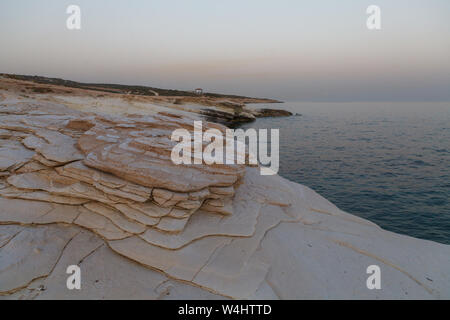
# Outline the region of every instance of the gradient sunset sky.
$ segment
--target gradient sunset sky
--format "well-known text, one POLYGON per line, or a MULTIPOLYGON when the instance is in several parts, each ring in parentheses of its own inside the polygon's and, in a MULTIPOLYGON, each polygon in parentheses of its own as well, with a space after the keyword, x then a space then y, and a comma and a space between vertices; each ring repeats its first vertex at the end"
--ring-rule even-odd
POLYGON ((0 72, 49 76, 87 82, 139 84, 157 87, 191 90, 199 86, 208 91, 287 100, 320 101, 450 101, 450 0, 318 0, 314 1, 284 0, 128 0, 0 0, 0 72), (72 32, 66 28, 66 8, 71 4, 80 5, 82 14, 82 30, 72 32), (366 28, 366 8, 372 4, 380 6, 382 11, 382 31, 371 31, 366 28))

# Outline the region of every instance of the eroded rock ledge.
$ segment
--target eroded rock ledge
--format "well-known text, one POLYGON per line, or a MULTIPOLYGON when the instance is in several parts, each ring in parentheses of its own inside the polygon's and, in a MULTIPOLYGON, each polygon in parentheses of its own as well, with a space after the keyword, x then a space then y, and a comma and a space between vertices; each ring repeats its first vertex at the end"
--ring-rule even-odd
MULTIPOLYGON (((450 250, 448 246, 389 233, 365 220, 343 212, 308 188, 277 177, 261 177, 258 169, 236 165, 193 166, 176 166, 169 160, 173 143, 169 137, 174 129, 183 128, 193 131, 191 119, 163 113, 153 116, 117 117, 84 113, 49 103, 14 102, 0 104, 0 298, 167 298, 190 299, 235 298, 450 298, 450 250), (83 290, 74 292, 66 289, 66 267, 77 263, 84 271, 83 290), (383 290, 371 291, 366 288, 366 267, 373 264, 381 265, 383 275, 383 290)), ((226 129, 220 125, 209 123, 202 128, 226 129)))

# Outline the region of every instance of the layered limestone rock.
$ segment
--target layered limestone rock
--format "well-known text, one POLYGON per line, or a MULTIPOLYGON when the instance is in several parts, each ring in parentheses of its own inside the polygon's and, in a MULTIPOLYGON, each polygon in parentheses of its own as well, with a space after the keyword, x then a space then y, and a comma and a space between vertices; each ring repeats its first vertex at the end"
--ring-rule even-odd
MULTIPOLYGON (((84 113, 68 109, 61 105, 17 102, 0 104, 0 297, 7 299, 94 298, 191 299, 238 298, 251 299, 342 298, 450 298, 450 247, 387 232, 370 222, 343 212, 310 189, 275 176, 260 176, 259 169, 240 165, 174 165, 169 158, 174 143, 169 138, 174 129, 183 128, 193 132, 193 123, 191 119, 168 114, 120 117, 84 113), (82 290, 67 290, 66 285, 68 265, 79 265, 83 271, 82 290), (366 286, 366 268, 371 265, 379 265, 382 272, 382 290, 368 290, 366 286)), ((226 129, 219 125, 207 123, 202 128, 226 129)))

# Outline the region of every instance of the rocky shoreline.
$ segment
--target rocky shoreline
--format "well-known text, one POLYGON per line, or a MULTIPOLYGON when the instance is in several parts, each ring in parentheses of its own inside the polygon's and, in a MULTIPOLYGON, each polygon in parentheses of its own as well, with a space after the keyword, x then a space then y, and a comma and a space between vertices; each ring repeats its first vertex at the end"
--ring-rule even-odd
MULTIPOLYGON (((344 212, 307 187, 276 176, 260 176, 258 168, 241 165, 174 165, 169 158, 173 143, 169 138, 172 131, 178 128, 193 130, 193 121, 204 116, 202 109, 170 103, 133 97, 129 100, 82 90, 64 94, 52 87, 52 93, 32 93, 13 79, 0 82, 0 216, 0 299, 339 299, 444 299, 450 297, 450 246, 413 238, 386 231, 368 221, 344 212), (67 268, 78 264, 83 274, 81 290, 67 290, 67 268), (368 266, 379 265, 382 276, 382 290, 369 290, 366 285, 368 266)), ((205 121, 202 129, 214 128, 224 132, 225 126, 205 121)))
POLYGON ((147 114, 162 111, 176 112, 185 111, 191 114, 195 114, 208 121, 222 124, 231 127, 237 127, 246 123, 252 122, 261 117, 280 117, 293 116, 291 112, 282 110, 265 108, 255 109, 246 108, 246 104, 263 104, 282 103, 281 101, 270 99, 253 98, 230 95, 207 93, 200 96, 192 92, 185 91, 161 89, 148 87, 107 84, 88 84, 54 78, 5 74, 0 74, 0 89, 7 90, 19 97, 35 99, 61 103, 72 108, 87 111, 108 113, 131 114, 129 113, 147 114), (121 110, 113 111, 112 106, 122 106, 121 110), (105 101, 105 110, 100 110, 99 105, 105 101), (139 107, 135 108, 138 103, 139 107))

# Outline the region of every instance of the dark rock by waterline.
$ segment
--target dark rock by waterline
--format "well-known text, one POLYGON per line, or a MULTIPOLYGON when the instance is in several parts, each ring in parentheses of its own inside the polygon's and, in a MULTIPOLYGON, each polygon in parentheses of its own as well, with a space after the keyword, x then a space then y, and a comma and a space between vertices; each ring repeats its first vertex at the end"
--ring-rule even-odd
POLYGON ((256 119, 254 115, 250 113, 246 112, 228 112, 211 109, 205 109, 200 112, 205 118, 208 122, 213 122, 228 126, 228 127, 233 128, 237 127, 242 124, 252 122, 256 119))
POLYGON ((293 113, 286 110, 275 109, 271 109, 263 108, 265 109, 260 109, 255 112, 254 111, 254 115, 258 118, 267 117, 288 117, 293 115, 293 113))
POLYGON ((204 115, 207 121, 219 123, 227 126, 233 128, 243 124, 253 122, 258 118, 275 117, 287 117, 295 115, 290 112, 285 110, 273 109, 268 109, 266 108, 253 111, 254 110, 246 110, 242 107, 240 110, 235 108, 234 110, 229 112, 212 109, 203 109, 200 114, 204 115))

